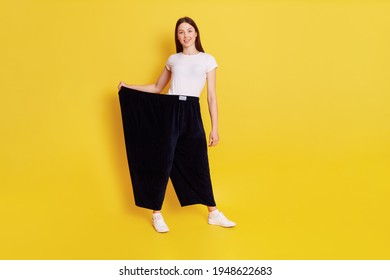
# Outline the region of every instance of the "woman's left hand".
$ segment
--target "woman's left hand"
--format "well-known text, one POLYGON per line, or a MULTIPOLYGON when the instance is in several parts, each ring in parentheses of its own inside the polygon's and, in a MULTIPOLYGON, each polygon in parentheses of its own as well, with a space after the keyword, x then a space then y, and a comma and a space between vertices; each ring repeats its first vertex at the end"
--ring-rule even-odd
POLYGON ((209 140, 209 147, 212 147, 217 145, 219 141, 219 135, 217 131, 212 130, 210 133, 209 140))

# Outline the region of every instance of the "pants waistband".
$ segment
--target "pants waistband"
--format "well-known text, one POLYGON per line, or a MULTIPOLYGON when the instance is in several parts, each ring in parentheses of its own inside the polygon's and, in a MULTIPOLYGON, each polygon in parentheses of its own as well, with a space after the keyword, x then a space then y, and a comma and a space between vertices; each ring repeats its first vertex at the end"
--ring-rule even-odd
POLYGON ((177 100, 185 102, 185 101, 192 102, 199 102, 199 97, 190 96, 182 95, 171 95, 167 94, 153 93, 142 91, 137 90, 125 87, 122 86, 120 90, 119 89, 119 93, 132 94, 139 94, 148 95, 152 98, 165 98, 173 100, 177 100))

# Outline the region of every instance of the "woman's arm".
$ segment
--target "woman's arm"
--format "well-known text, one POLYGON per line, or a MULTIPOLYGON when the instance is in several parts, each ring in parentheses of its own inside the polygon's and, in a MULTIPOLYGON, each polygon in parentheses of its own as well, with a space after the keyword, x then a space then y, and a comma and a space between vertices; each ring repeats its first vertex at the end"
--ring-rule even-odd
POLYGON ((216 92, 216 69, 213 69, 207 73, 207 94, 208 104, 212 127, 209 138, 209 146, 215 146, 217 145, 219 141, 218 126, 218 110, 216 92))
POLYGON ((121 81, 119 85, 118 84, 118 89, 119 89, 123 86, 129 88, 142 91, 154 93, 160 93, 165 87, 169 81, 171 76, 171 72, 164 67, 164 70, 155 84, 143 85, 129 85, 121 81))

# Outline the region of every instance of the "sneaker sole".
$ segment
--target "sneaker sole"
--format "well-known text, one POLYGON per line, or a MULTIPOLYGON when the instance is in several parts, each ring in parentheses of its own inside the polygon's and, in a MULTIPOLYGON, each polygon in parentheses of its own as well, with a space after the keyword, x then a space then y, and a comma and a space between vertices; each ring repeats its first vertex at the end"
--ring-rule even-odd
POLYGON ((164 229, 160 229, 160 231, 152 222, 152 225, 156 232, 160 233, 164 233, 169 232, 169 228, 167 226, 165 230, 164 229))
POLYGON ((161 233, 165 233, 169 232, 169 229, 165 230, 160 230, 160 231, 155 228, 154 228, 156 232, 161 233))
POLYGON ((208 221, 208 224, 213 225, 219 226, 227 228, 235 227, 236 225, 237 224, 231 225, 223 225, 221 224, 208 221))

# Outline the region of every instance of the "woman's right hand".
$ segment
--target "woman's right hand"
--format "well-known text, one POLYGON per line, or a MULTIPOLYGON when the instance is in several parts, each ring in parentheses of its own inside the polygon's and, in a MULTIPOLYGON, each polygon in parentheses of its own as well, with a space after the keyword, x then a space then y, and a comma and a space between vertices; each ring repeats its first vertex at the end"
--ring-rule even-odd
POLYGON ((122 81, 121 81, 118 86, 119 91, 123 85, 125 88, 125 83, 122 81))

